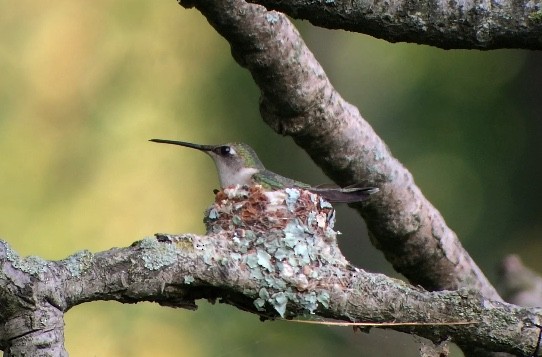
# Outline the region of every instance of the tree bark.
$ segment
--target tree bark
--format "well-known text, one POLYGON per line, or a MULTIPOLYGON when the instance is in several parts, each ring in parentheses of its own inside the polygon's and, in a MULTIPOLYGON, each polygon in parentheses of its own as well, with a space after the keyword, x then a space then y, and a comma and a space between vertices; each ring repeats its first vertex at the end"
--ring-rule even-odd
POLYGON ((301 0, 251 0, 251 2, 266 6, 270 10, 280 11, 294 18, 308 20, 313 24, 325 28, 346 30, 366 34, 391 42, 409 42, 429 45, 445 49, 475 49, 486 50, 502 48, 542 49, 542 11, 539 3, 528 1, 504 1, 500 2, 484 1, 447 2, 441 1, 408 1, 402 0, 368 1, 324 0, 313 1, 301 0))
POLYGON ((350 265, 339 250, 333 228, 334 214, 329 205, 310 192, 294 190, 268 193, 252 187, 250 191, 235 189, 222 195, 208 212, 206 219, 208 231, 206 236, 157 234, 154 238, 146 238, 126 248, 117 248, 94 254, 87 251, 79 252, 61 261, 47 261, 34 257, 21 258, 4 242, 0 240, 0 323, 0 345, 8 356, 66 356, 62 343, 64 313, 75 305, 98 300, 114 300, 126 303, 150 301, 166 306, 196 309, 195 299, 219 300, 260 316, 265 319, 317 316, 351 322, 362 322, 423 336, 438 344, 448 340, 464 345, 491 351, 503 351, 518 355, 531 355, 536 349, 542 317, 542 309, 524 308, 488 299, 475 292, 466 290, 430 292, 384 275, 367 273, 350 265))

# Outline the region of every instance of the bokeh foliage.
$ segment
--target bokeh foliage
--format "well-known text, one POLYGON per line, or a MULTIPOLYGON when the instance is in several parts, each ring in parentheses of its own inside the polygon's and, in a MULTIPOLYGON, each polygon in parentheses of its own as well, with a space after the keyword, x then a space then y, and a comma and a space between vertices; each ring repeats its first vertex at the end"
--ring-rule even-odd
MULTIPOLYGON (((0 225, 0 235, 20 253, 58 260, 82 248, 97 251, 128 244, 157 232, 203 232, 202 215, 218 182, 211 161, 197 152, 147 143, 153 137, 212 143, 240 140, 252 144, 270 169, 314 184, 327 181, 315 166, 289 139, 276 136, 258 117, 258 90, 247 73, 232 60, 228 47, 197 11, 180 8, 176 2, 113 1, 109 0, 37 2, 8 0, 0 2, 0 225)), ((542 272, 540 234, 541 163, 540 82, 539 55, 524 51, 446 51, 409 44, 390 44, 358 34, 318 29, 299 21, 300 30, 342 95, 356 105, 398 157, 413 172, 415 179, 489 276, 503 253, 519 252, 530 266, 542 272)), ((229 307, 204 303, 196 313, 144 304, 126 306, 116 303, 93 303, 75 308, 67 314, 66 343, 72 356, 154 356, 353 355, 416 353, 415 344, 404 345, 401 334, 355 335, 349 330, 274 322, 260 323, 257 318, 229 307)), ((346 207, 340 207, 338 216, 342 242, 354 263, 370 270, 392 273, 379 252, 372 248, 363 233, 363 222, 346 207)))

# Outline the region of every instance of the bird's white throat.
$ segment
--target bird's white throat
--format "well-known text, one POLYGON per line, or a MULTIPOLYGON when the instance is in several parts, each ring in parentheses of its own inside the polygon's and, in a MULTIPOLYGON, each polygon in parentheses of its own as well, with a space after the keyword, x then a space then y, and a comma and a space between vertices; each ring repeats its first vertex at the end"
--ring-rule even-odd
POLYGON ((250 186, 254 183, 252 177, 255 174, 260 171, 255 168, 249 168, 245 167, 237 170, 226 167, 222 167, 220 173, 220 177, 221 185, 223 188, 236 185, 246 185, 250 186))

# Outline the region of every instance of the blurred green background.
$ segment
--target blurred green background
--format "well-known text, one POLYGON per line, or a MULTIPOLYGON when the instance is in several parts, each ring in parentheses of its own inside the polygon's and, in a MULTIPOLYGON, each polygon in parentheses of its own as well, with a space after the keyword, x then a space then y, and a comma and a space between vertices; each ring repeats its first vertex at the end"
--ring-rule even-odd
MULTIPOLYGON (((202 213, 213 199, 212 190, 218 185, 211 159, 191 150, 147 143, 153 137, 208 143, 244 141, 253 146, 269 169, 313 184, 329 182, 291 139, 276 135, 258 117, 258 91, 249 74, 233 61, 227 43, 215 33, 198 11, 182 9, 175 1, 73 1, 37 2, 8 0, 0 2, 0 236, 22 255, 38 255, 48 259, 61 259, 83 248, 96 252, 115 246, 124 246, 156 232, 203 232, 202 213)), ((418 184, 436 206, 489 277, 495 279, 495 266, 505 253, 519 253, 529 266, 542 272, 541 212, 542 136, 540 84, 542 80, 541 54, 527 51, 447 51, 409 44, 391 44, 358 34, 318 29, 299 21, 301 32, 341 94, 356 105, 401 161, 412 171, 418 184)), ((373 330, 370 334, 353 333, 351 329, 278 322, 259 322, 258 318, 225 306, 201 302, 197 312, 164 308, 151 304, 125 305, 99 302, 76 307, 66 315, 66 345, 72 356, 269 356, 273 355, 331 356, 417 355, 418 340, 395 332, 373 330)), ((360 267, 397 276, 377 251, 368 243, 363 221, 346 207, 339 207, 338 218, 341 243, 350 260, 360 267)))

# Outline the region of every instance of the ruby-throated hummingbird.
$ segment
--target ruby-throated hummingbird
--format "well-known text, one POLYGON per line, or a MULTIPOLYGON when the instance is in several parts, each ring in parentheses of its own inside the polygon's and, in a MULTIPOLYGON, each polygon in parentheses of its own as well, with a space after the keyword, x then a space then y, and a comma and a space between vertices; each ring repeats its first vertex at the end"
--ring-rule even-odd
POLYGON ((344 188, 332 187, 311 187, 310 185, 284 177, 265 169, 254 150, 249 145, 242 143, 230 143, 219 145, 202 145, 185 142, 160 139, 150 139, 151 142, 171 144, 182 146, 199 150, 209 155, 214 161, 217 168, 220 182, 222 188, 238 185, 244 185, 251 186, 257 184, 268 190, 277 190, 287 188, 298 188, 307 190, 317 194, 323 197, 330 202, 340 202, 349 203, 362 201, 372 194, 379 191, 378 188, 370 187, 362 187, 358 185, 349 186, 344 188))

